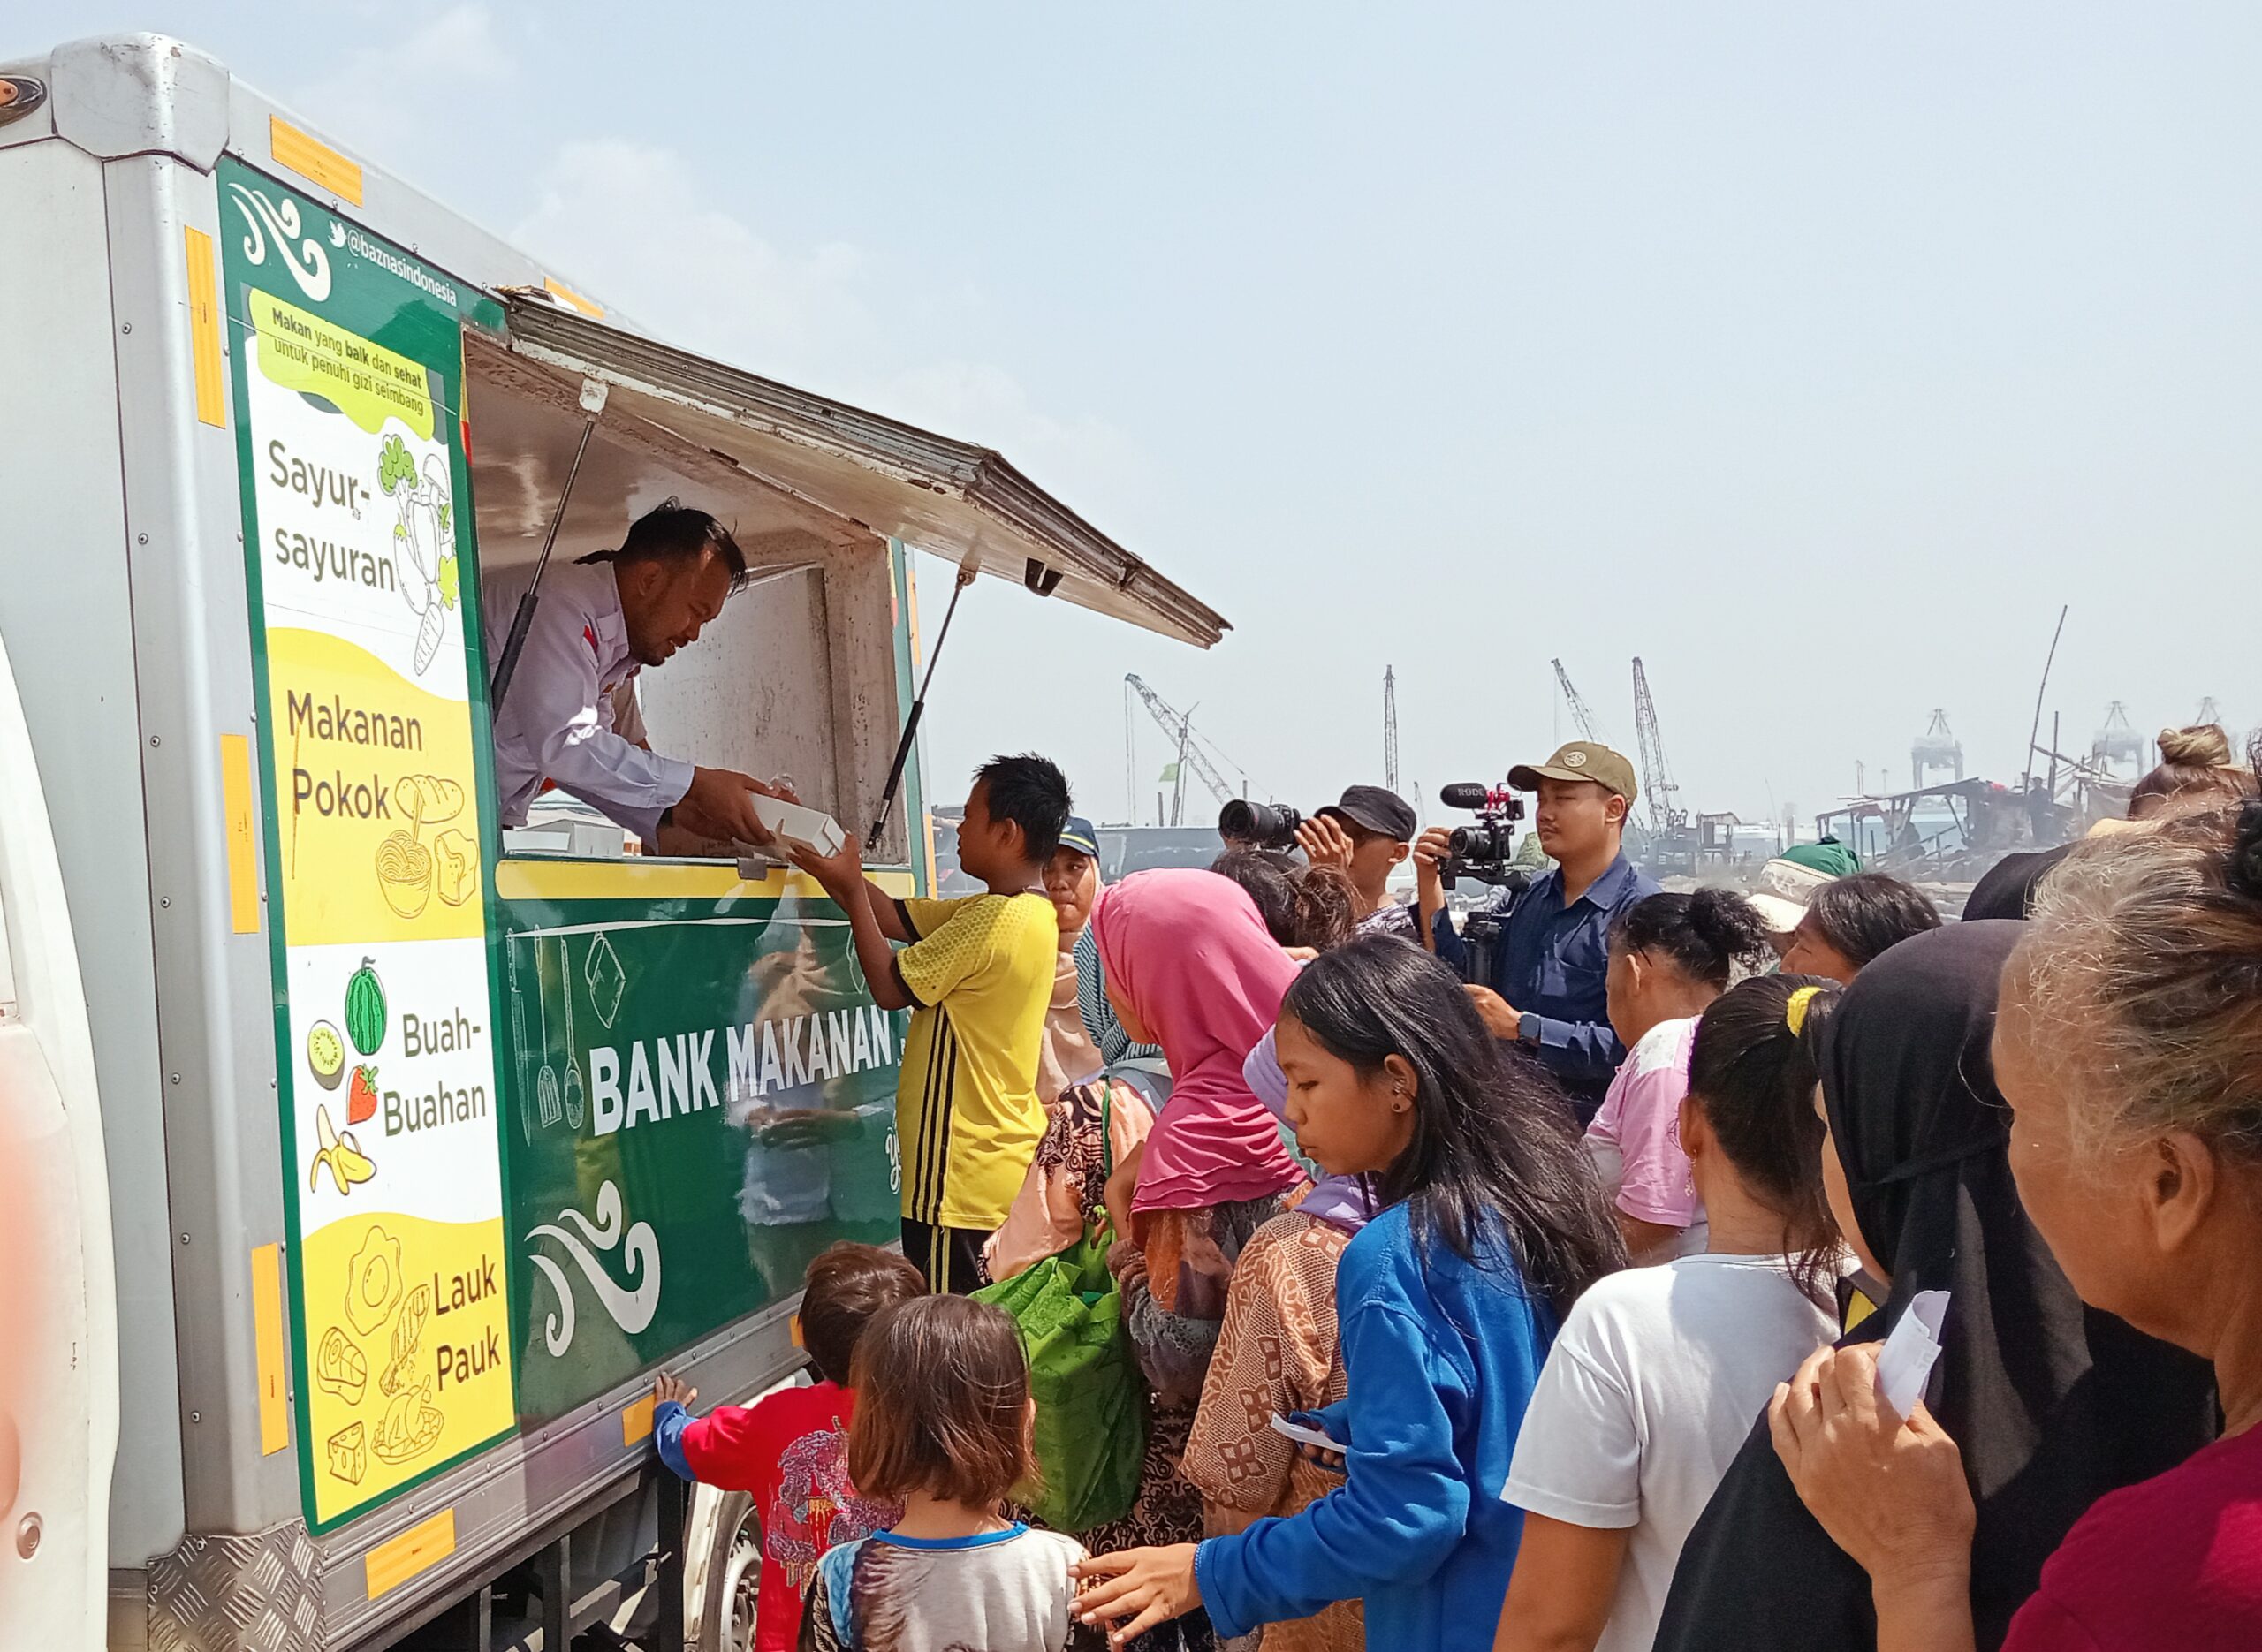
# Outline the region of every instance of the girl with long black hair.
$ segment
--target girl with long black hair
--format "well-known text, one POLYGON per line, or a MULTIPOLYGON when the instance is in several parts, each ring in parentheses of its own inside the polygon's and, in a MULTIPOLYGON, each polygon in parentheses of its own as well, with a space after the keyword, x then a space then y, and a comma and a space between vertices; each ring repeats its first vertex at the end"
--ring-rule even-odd
POLYGON ((1335 1600, 1362 1599, 1370 1643, 1401 1652, 1470 1652, 1489 1646, 1522 1529, 1522 1513, 1499 1498, 1526 1405, 1560 1317, 1587 1284, 1624 1262, 1623 1247, 1558 1095, 1504 1059, 1454 974, 1429 955, 1393 939, 1361 939, 1309 964, 1288 990, 1277 1032, 1290 1119, 1303 1151, 1331 1174, 1370 1174, 1383 1207, 1343 1251, 1336 1285, 1348 1398, 1301 1420, 1343 1446, 1345 1483, 1290 1519, 1271 1519, 1203 1543, 1102 1555, 1079 1567, 1085 1620, 1116 1622, 1116 1644, 1201 1603, 1221 1634, 1309 1615, 1335 1600))

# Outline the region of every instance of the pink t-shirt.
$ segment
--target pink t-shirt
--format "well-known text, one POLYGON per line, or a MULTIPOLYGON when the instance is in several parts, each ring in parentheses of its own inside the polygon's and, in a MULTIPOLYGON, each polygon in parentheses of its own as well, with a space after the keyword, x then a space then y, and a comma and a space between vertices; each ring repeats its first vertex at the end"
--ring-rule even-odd
POLYGON ((1637 1042, 1621 1065, 1586 1134, 1585 1144, 1615 1208, 1643 1222, 1690 1230, 1702 1222, 1702 1207, 1693 1187, 1690 1163, 1677 1140, 1679 1108, 1688 1088, 1688 1072, 1697 1019, 1691 1018, 1661 1022, 1637 1042))
POLYGON ((2002 1652, 2119 1652, 2122 1648, 2174 1648, 2178 1652, 2248 1652, 2262 1644, 2262 1428, 2206 1446, 2175 1469, 2106 1495, 2091 1506, 2042 1567, 2038 1592, 2023 1606, 2011 1625, 2002 1652))

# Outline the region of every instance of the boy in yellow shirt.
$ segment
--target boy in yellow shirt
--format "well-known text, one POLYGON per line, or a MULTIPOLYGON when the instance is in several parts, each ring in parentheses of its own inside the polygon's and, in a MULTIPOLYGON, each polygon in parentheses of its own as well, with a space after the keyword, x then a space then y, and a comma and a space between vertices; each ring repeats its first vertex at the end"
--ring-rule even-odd
POLYGON ((1057 969, 1059 925, 1041 878, 1071 811, 1068 787, 1059 768, 1040 755, 998 756, 977 770, 958 836, 961 868, 986 885, 986 893, 954 899, 895 899, 864 878, 859 842, 852 837, 833 858, 797 849, 794 861, 816 879, 847 916, 869 992, 880 1008, 914 1010, 899 1081, 897 1130, 902 1161, 902 1247, 934 1291, 964 1293, 982 1284, 982 1243, 1003 1223, 1045 1128, 1046 1110, 1036 1092, 1040 1044, 1057 969))

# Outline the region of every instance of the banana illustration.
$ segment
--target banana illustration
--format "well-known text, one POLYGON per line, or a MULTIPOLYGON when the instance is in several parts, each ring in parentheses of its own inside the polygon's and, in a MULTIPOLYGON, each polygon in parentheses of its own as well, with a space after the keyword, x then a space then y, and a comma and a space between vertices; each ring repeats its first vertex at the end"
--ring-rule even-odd
POLYGON ((353 1132, 338 1133, 325 1105, 318 1104, 316 1122, 319 1145, 309 1172, 309 1191, 318 1186, 320 1172, 326 1164, 341 1195, 347 1194, 353 1186, 370 1181, 376 1169, 373 1161, 360 1151, 353 1132))

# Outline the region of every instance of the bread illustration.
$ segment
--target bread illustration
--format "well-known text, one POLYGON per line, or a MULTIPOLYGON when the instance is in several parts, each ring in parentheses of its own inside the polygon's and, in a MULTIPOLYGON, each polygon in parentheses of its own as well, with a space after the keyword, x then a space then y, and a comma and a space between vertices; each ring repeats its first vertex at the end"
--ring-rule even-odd
POLYGON ((395 801, 400 811, 418 827, 440 823, 455 818, 465 807, 466 794, 461 784, 436 776, 427 774, 402 777, 394 786, 395 801))
POLYGON ((480 877, 479 857, 475 841, 452 827, 438 832, 431 847, 436 862, 436 883, 440 899, 451 906, 462 906, 478 892, 480 877))

